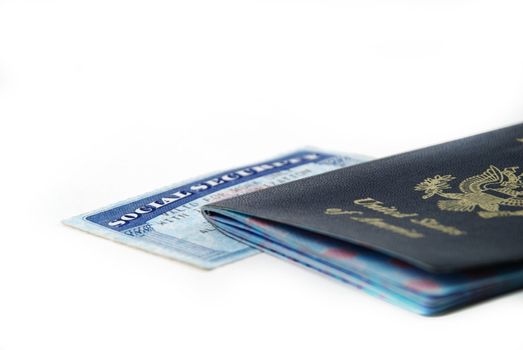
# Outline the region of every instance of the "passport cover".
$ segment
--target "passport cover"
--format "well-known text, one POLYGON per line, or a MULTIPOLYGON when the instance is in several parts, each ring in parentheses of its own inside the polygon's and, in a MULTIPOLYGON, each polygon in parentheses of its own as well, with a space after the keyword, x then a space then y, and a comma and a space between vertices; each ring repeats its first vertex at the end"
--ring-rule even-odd
POLYGON ((387 298, 420 313, 433 314, 467 303, 520 287, 523 283, 523 172, 519 167, 523 162, 523 123, 513 126, 458 140, 356 165, 204 206, 203 213, 210 222, 227 235, 273 254, 289 259, 387 298))

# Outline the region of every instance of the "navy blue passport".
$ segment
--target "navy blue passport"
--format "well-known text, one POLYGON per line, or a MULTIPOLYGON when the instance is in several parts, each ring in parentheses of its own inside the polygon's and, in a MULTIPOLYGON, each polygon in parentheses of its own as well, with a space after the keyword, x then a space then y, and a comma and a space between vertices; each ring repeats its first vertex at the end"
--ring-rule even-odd
POLYGON ((274 255, 295 262, 352 285, 388 301, 424 315, 433 315, 523 287, 523 168, 523 123, 510 127, 406 153, 364 163, 203 206, 204 216, 224 234, 274 255))

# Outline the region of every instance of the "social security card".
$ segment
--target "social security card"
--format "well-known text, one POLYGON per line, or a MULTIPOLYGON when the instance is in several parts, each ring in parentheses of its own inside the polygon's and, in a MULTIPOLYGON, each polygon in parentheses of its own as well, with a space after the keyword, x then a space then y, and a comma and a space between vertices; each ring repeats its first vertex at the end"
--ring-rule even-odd
POLYGON ((65 220, 64 223, 75 228, 165 257, 181 261, 205 269, 212 269, 255 254, 259 251, 224 235, 211 226, 200 213, 200 208, 205 204, 319 174, 365 161, 370 158, 359 155, 340 155, 309 149, 304 149, 266 161, 226 171, 180 183, 85 214, 65 220))

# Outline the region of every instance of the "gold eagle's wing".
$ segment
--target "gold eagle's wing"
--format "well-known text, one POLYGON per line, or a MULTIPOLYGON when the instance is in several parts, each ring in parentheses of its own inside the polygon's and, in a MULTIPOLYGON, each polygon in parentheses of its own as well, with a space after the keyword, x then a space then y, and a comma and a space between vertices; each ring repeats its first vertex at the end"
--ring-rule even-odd
POLYGON ((509 206, 518 207, 523 207, 523 198, 508 198, 500 203, 500 204, 509 206))
POLYGON ((459 187, 462 192, 467 193, 479 193, 484 191, 488 188, 485 187, 490 184, 498 183, 498 184, 502 182, 504 177, 500 169, 492 165, 488 169, 481 174, 477 175, 467 178, 460 183, 459 187))
POLYGON ((439 200, 437 203, 438 207, 442 210, 452 211, 465 212, 472 212, 475 208, 477 204, 463 199, 459 200, 439 200))

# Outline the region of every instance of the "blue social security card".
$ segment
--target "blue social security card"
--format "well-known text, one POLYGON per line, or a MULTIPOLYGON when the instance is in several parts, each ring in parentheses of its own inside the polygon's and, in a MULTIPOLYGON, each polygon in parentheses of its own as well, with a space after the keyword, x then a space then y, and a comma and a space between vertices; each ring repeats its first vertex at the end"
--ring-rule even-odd
POLYGON ((222 172, 177 184, 121 202, 95 211, 65 220, 65 224, 99 236, 169 258, 177 260, 205 269, 212 269, 255 254, 259 251, 224 235, 211 226, 200 213, 200 208, 205 204, 330 171, 369 160, 367 157, 358 155, 339 155, 309 149, 301 150, 263 162, 222 172))

